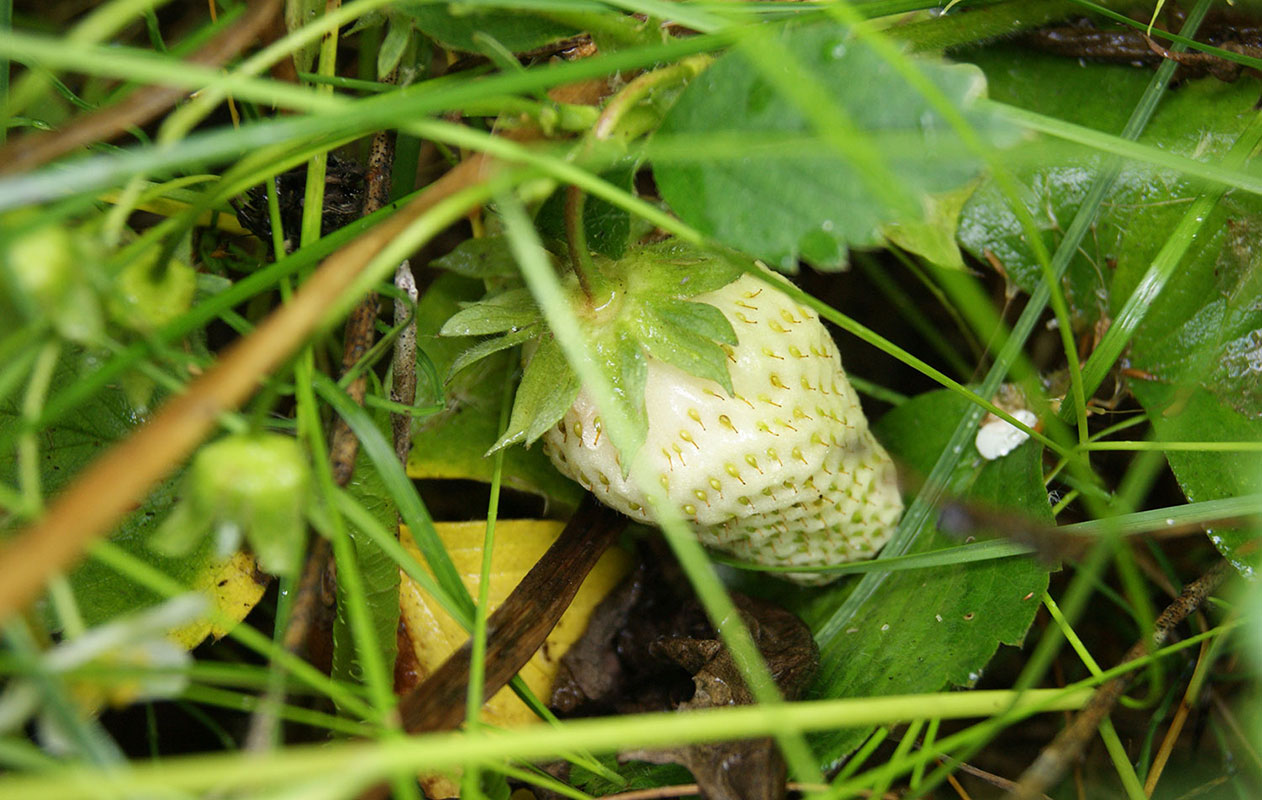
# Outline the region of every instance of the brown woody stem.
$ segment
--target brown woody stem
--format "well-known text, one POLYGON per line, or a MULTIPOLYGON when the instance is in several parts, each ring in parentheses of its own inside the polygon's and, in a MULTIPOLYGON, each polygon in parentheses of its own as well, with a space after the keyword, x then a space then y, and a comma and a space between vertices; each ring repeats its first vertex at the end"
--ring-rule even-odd
MULTIPOLYGON (((298 653, 306 643, 325 606, 321 603, 332 553, 329 542, 321 537, 315 537, 295 593, 295 599, 282 642, 287 652, 298 653)), ((394 156, 393 140, 390 131, 379 131, 373 136, 366 176, 367 187, 361 216, 369 216, 387 204, 394 156)), ((379 300, 370 292, 352 312, 344 327, 344 347, 341 374, 345 375, 355 367, 373 345, 379 300)), ((344 488, 351 482, 360 443, 343 418, 339 416, 333 420, 329 449, 330 466, 336 485, 344 488)), ((247 739, 247 749, 260 750, 268 747, 277 718, 275 712, 283 689, 268 691, 267 702, 261 704, 252 719, 247 739)), ((347 393, 357 404, 362 405, 367 385, 365 376, 361 375, 348 384, 347 393)))

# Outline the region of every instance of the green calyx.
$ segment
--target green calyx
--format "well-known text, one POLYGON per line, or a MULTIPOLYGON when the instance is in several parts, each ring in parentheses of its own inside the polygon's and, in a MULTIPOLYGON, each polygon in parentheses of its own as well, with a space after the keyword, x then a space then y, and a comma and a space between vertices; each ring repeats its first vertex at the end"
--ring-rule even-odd
MULTIPOLYGON (((701 379, 711 380, 729 394, 733 393, 725 348, 737 344, 736 333, 719 308, 690 299, 721 288, 740 276, 741 270, 727 261, 687 245, 672 241, 633 248, 617 261, 601 257, 594 259, 594 274, 588 276, 591 295, 585 294, 573 272, 564 280, 572 307, 597 361, 614 387, 620 411, 631 421, 635 437, 622 464, 627 465, 645 437, 647 426, 644 397, 649 358, 665 362, 701 379)), ((517 344, 526 344, 525 366, 507 431, 489 452, 517 443, 532 444, 561 419, 579 393, 580 384, 526 289, 510 289, 463 308, 444 324, 440 336, 490 335, 460 356, 453 365, 452 374, 484 357, 517 344)))

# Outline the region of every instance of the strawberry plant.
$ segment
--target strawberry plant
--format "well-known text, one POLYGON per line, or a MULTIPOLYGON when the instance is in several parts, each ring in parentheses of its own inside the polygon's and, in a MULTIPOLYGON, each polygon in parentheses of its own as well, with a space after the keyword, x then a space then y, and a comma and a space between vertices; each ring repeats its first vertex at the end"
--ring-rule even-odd
MULTIPOLYGON (((693 526, 703 544, 765 566, 824 566, 872 556, 889 537, 902 509, 893 462, 872 435, 830 336, 814 313, 722 259, 670 243, 631 250, 616 262, 593 263, 590 273, 571 271, 567 298, 621 404, 615 409, 630 421, 632 438, 619 447, 605 431, 600 407, 582 389, 554 338, 543 332, 542 316, 528 305, 523 290, 505 292, 460 311, 443 326, 443 334, 503 333, 456 362, 460 369, 535 332, 508 428, 494 448, 540 440, 555 467, 624 515, 647 521, 654 501, 636 484, 641 475, 654 475, 667 499, 693 526)), ((788 576, 809 583, 828 575, 793 573, 788 576)))
POLYGON ((1262 510, 1262 315, 1258 11, 1252 4, 1025 1, 794 3, 301 0, 0 3, 0 680, 0 796, 282 795, 331 797, 701 795, 709 797, 884 796, 1249 796, 1258 783, 1256 542, 1262 510))

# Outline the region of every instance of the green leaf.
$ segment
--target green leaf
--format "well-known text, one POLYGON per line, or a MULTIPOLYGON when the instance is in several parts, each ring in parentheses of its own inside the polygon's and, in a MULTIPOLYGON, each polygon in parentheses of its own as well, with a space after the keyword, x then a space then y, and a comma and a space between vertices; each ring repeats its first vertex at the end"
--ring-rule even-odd
MULTIPOLYGON (((637 340, 650 356, 676 367, 691 375, 717 382, 730 396, 734 393, 728 365, 728 357, 722 346, 706 335, 675 324, 670 319, 660 316, 655 305, 646 304, 640 313, 633 318, 634 334, 637 340)), ((720 315, 717 309, 707 306, 720 315)))
MULTIPOLYGON (((1144 319, 1131 340, 1129 385, 1161 441, 1262 442, 1262 392, 1257 363, 1262 315, 1256 300, 1262 293, 1261 265, 1254 248, 1262 229, 1262 199, 1238 191, 1221 197, 1162 291, 1144 303, 1144 319)), ((1070 264, 1064 287, 1080 330, 1110 320, 1140 288, 1141 280, 1201 187, 1170 172, 1127 163, 1105 201, 1092 233, 1070 264)), ((1150 77, 1127 67, 1087 64, 1000 47, 971 55, 991 77, 991 92, 997 99, 1110 132, 1119 129, 1150 77)), ((1166 96, 1140 141, 1169 152, 1200 158, 1221 158, 1249 122, 1257 97, 1256 86, 1197 79, 1166 96)), ((1049 248, 1056 246, 1064 220, 1072 218, 1099 169, 1097 154, 1043 149, 1043 158, 1019 168, 1018 177, 1032 189, 1026 204, 1043 230, 1049 248)), ((960 239, 975 256, 993 255, 1013 282, 1028 292, 1041 280, 1041 273, 1005 201, 992 186, 983 186, 964 208, 960 239)), ((1170 451, 1167 459, 1186 496, 1194 502, 1259 491, 1262 459, 1257 453, 1170 451)), ((1242 569, 1258 561, 1240 550, 1252 537, 1240 530, 1213 530, 1212 541, 1242 569)))
POLYGON ((624 761, 613 755, 602 755, 596 757, 612 774, 619 775, 624 779, 622 783, 616 783, 605 776, 591 771, 581 764, 571 765, 570 780, 573 786, 596 797, 637 790, 650 790, 665 786, 692 784, 694 778, 684 767, 672 763, 659 765, 634 760, 624 761))
POLYGON ((611 338, 613 342, 597 340, 595 344, 595 354, 598 362, 602 364, 613 387, 615 398, 630 424, 630 438, 625 444, 622 461, 623 476, 628 475, 631 462, 647 437, 647 413, 645 400, 648 366, 645 356, 635 338, 623 331, 611 338))
MULTIPOLYGON (((1134 376, 1128 384, 1147 413, 1158 441, 1232 442, 1253 443, 1262 441, 1262 286, 1262 258, 1254 247, 1262 228, 1262 217, 1241 215, 1228 196, 1206 222, 1207 234, 1151 305, 1133 340, 1129 362, 1134 376)), ((1169 451, 1166 457, 1187 498, 1194 502, 1262 492, 1262 452, 1169 451)), ((1262 563, 1253 548, 1256 533, 1234 529, 1210 529, 1211 540, 1239 568, 1248 572, 1262 563)), ((1120 270, 1114 284, 1124 280, 1120 270)))
MULTIPOLYGON (((483 456, 497 440, 500 403, 505 402, 505 389, 518 369, 519 359, 510 350, 492 354, 455 376, 451 366, 468 348, 466 340, 435 336, 445 320, 459 309, 459 303, 481 296, 484 291, 482 283, 452 274, 439 275, 421 298, 417 313, 419 349, 432 361, 436 375, 453 375, 445 390, 445 410, 418 423, 407 468, 410 477, 426 479, 467 479, 490 482, 493 462, 483 456)), ((504 485, 513 489, 543 495, 569 507, 577 504, 582 492, 579 485, 559 474, 539 448, 508 448, 504 454, 504 485)))
MULTIPOLYGON (((583 224, 589 247, 592 251, 613 259, 621 258, 627 252, 631 227, 630 215, 627 211, 600 197, 588 196, 584 202, 583 224)), ((561 189, 552 194, 544 203, 536 215, 536 223, 543 237, 558 240, 565 239, 563 215, 566 191, 561 189)), ((632 193, 637 164, 602 173, 601 177, 610 183, 632 193)))
MULTIPOLYGON (((1200 187, 1177 174, 1136 163, 1126 163, 1105 200, 1092 230, 1070 263, 1063 285, 1078 330, 1087 330, 1121 306, 1133 285, 1149 266, 1200 187), (1113 287, 1115 272, 1121 282, 1113 287)), ((1124 66, 1091 64, 1031 52, 1028 48, 999 47, 960 55, 973 61, 986 72, 993 99, 1111 133, 1119 132, 1150 81, 1149 73, 1124 66)), ((1209 79, 1190 81, 1165 97, 1139 141, 1172 153, 1204 159, 1220 158, 1249 121, 1257 95, 1256 87, 1243 82, 1231 84, 1209 79)), ((1026 158, 1014 159, 1013 173, 1028 190, 1025 202, 1051 252, 1098 174, 1100 154, 1057 144, 1043 137, 1022 150, 1026 158)), ((1008 201, 992 182, 987 180, 967 202, 961 215, 959 243, 979 261, 998 263, 1011 281, 1028 293, 1042 281, 1042 273, 1008 201)), ((1259 214, 1262 204, 1255 197, 1229 195, 1223 202, 1235 211, 1225 218, 1259 214)), ((1203 230, 1218 229, 1208 223, 1203 230)))
POLYGON ((510 9, 498 8, 495 3, 466 0, 458 4, 426 3, 401 3, 395 7, 395 11, 412 16, 417 28, 447 48, 469 52, 479 52, 473 34, 480 32, 488 34, 514 53, 531 50, 578 33, 575 29, 550 20, 520 7, 510 9))
POLYGON ((449 378, 471 365, 494 354, 537 338, 543 334, 544 328, 540 325, 532 325, 510 333, 483 341, 462 352, 451 365, 449 378))
POLYGON ((438 598, 445 608, 457 618, 471 619, 473 603, 436 531, 433 521, 418 492, 399 463, 393 448, 365 410, 357 404, 329 377, 317 372, 313 377, 315 391, 347 424, 360 441, 361 451, 370 461, 383 482, 419 550, 423 553, 442 593, 438 598))
POLYGON ((925 216, 923 221, 916 220, 890 223, 884 227, 884 235, 894 244, 912 253, 918 254, 937 266, 950 269, 964 269, 964 264, 961 252, 956 240, 962 209, 977 187, 977 182, 973 182, 961 188, 940 194, 928 195, 924 198, 925 216))
MULTIPOLYGON (((292 32, 313 21, 324 13, 326 6, 325 0, 285 0, 284 17, 287 31, 292 32)), ((306 72, 310 71, 320 47, 320 40, 316 39, 303 45, 293 52, 292 56, 295 67, 299 72, 306 72)))
MULTIPOLYGON (((184 586, 205 591, 219 610, 240 621, 261 597, 263 585, 248 579, 257 591, 241 591, 250 587, 237 581, 239 569, 216 554, 213 540, 204 539, 187 554, 172 558, 159 555, 148 544, 161 521, 173 510, 180 495, 182 475, 175 475, 158 485, 112 534, 109 540, 129 555, 157 569, 184 586), (232 587, 216 585, 223 581, 232 581, 232 587)), ((129 434, 145 413, 131 404, 122 388, 114 386, 103 390, 57 424, 43 429, 39 434, 40 480, 46 497, 65 487, 80 471, 116 441, 129 434)), ((91 627, 160 602, 165 599, 134 584, 112 569, 91 559, 71 571, 69 580, 85 623, 91 627)), ((51 393, 61 392, 97 366, 94 359, 78 353, 62 358, 51 383, 51 393)), ((10 436, 20 420, 11 399, 0 404, 0 436, 10 436)), ((0 482, 15 483, 18 463, 11 452, 0 457, 0 482)), ((183 642, 191 647, 212 630, 208 624, 183 642)), ((46 608, 52 628, 59 627, 46 608)))
POLYGON ((498 235, 467 239, 446 255, 431 262, 433 266, 439 267, 467 277, 483 279, 514 276, 518 274, 517 267, 506 237, 498 235))
MULTIPOLYGON (((663 197, 683 220, 723 242, 760 257, 781 269, 794 270, 800 257, 823 269, 844 266, 848 247, 880 246, 884 225, 920 219, 924 196, 956 189, 976 176, 980 165, 940 115, 882 57, 832 23, 806 27, 789 27, 773 42, 780 72, 769 76, 741 50, 722 57, 688 86, 655 135, 654 174, 663 197), (846 121, 859 135, 818 136, 825 122, 846 121), (840 139, 857 148, 845 156, 832 146, 840 139)), ((1013 138, 1008 128, 970 106, 984 93, 985 81, 976 68, 914 57, 915 66, 953 102, 983 137, 998 146, 1013 138)))
POLYGON ((560 420, 578 395, 580 384, 554 337, 547 335, 541 341, 526 367, 517 392, 507 431, 492 447, 489 453, 520 442, 529 446, 560 420))
MULTIPOLYGON (((1017 557, 890 573, 852 617, 840 621, 833 615, 853 586, 848 580, 812 593, 799 592, 793 608, 814 630, 821 649, 821 670, 811 694, 816 697, 862 697, 938 691, 948 685, 973 685, 1001 643, 1019 645, 1033 619, 1048 583, 1047 570, 1029 557, 1017 557)), ((928 472, 968 404, 966 400, 946 390, 919 395, 887 414, 874 429, 883 443, 911 474, 928 472)), ((1041 452, 1036 443, 1028 442, 1009 455, 992 462, 966 458, 964 468, 976 475, 966 500, 988 508, 1003 509, 1046 525, 1052 521, 1041 472, 1041 452)), ((866 739, 869 729, 851 728, 820 735, 816 748, 826 762, 840 758, 866 739)), ((910 553, 921 553, 960 545, 958 540, 931 528, 919 538, 910 553)))
MULTIPOLYGON (((374 634, 374 640, 380 647, 382 659, 388 669, 392 669, 397 655, 397 631, 400 613, 399 594, 400 573, 398 564, 367 535, 351 526, 349 533, 354 550, 356 565, 362 577, 374 634)), ((380 475, 361 451, 358 457, 352 481, 347 491, 366 508, 386 530, 396 531, 398 526, 397 510, 380 475)), ((338 611, 333 630, 333 675, 334 679, 364 681, 358 657, 340 582, 338 611)))
POLYGON ((409 21, 392 16, 385 36, 378 53, 377 68, 377 79, 383 79, 398 66, 411 39, 412 27, 409 21))
POLYGON ((485 300, 469 305, 449 318, 438 333, 442 336, 461 336, 495 334, 527 327, 539 323, 542 318, 532 297, 526 288, 517 288, 502 293, 485 300))

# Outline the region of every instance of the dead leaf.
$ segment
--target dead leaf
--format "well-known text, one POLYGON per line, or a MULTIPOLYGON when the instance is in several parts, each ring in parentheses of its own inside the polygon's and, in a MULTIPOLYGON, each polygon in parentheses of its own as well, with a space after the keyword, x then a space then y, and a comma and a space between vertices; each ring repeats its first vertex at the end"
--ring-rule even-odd
MULTIPOLYGON (((718 638, 683 576, 667 557, 655 557, 646 561, 592 613, 589 628, 562 659, 552 697, 552 706, 561 714, 582 715, 694 709, 753 703, 753 699, 727 649, 718 638)), ((697 745, 658 751, 626 751, 620 757, 660 763, 678 763, 693 772, 703 796, 712 800, 770 800, 784 796, 786 772, 781 754, 770 739, 697 745)), ((735 593, 732 598, 786 699, 796 699, 818 667, 818 650, 808 628, 790 613, 766 602, 735 593)))

